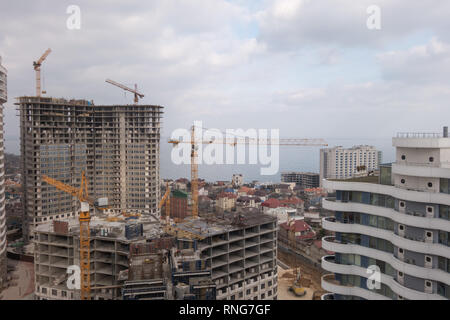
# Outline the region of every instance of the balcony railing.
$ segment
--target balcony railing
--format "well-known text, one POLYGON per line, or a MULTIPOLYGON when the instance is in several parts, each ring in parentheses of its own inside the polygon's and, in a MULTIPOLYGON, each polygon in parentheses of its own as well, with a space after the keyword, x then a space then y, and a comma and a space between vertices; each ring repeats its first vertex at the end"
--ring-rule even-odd
POLYGON ((399 132, 401 133, 397 133, 397 138, 438 138, 442 138, 442 134, 440 133, 433 133, 415 132, 399 132))

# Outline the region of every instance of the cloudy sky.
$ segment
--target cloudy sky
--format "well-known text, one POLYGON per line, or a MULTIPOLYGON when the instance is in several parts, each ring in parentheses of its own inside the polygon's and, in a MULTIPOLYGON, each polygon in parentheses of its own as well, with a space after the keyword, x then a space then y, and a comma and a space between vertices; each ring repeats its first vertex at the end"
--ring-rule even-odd
POLYGON ((56 1, 2 0, 0 4, 0 54, 8 70, 9 100, 5 108, 5 133, 7 152, 18 152, 19 127, 14 104, 16 96, 34 95, 34 71, 32 65, 48 47, 53 50, 43 65, 44 88, 49 96, 92 99, 97 104, 132 103, 132 96, 106 83, 107 77, 130 86, 136 83, 145 96, 141 103, 157 104, 165 106, 164 137, 177 128, 187 128, 195 120, 202 120, 207 128, 279 128, 283 137, 358 138, 388 138, 399 131, 441 131, 441 126, 450 124, 450 32, 450 1, 446 0, 214 0, 178 0, 142 1, 134 0, 56 1), (81 8, 81 30, 71 30, 66 27, 67 7, 74 4, 81 8), (365 11, 373 3, 381 8, 381 30, 369 30, 366 25, 369 14, 365 11))

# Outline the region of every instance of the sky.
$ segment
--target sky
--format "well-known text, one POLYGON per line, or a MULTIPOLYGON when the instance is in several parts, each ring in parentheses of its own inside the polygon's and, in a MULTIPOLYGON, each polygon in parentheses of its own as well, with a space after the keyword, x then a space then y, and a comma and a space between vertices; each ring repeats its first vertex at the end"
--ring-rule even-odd
POLYGON ((0 5, 0 55, 8 72, 8 100, 4 109, 5 137, 6 152, 19 153, 19 123, 15 106, 15 97, 35 94, 35 75, 32 65, 49 47, 53 50, 42 66, 43 86, 49 96, 94 100, 95 104, 117 104, 132 103, 133 96, 105 82, 108 78, 130 86, 136 83, 145 96, 140 103, 164 105, 163 137, 169 137, 176 128, 189 128, 194 121, 202 121, 204 127, 222 129, 248 128, 280 129, 281 137, 337 139, 388 139, 398 132, 440 132, 450 117, 450 79, 448 75, 450 70, 450 1, 446 0, 249 0, 165 0, 142 1, 95 0, 87 1, 1 0, 0 5), (68 30, 66 23, 70 15, 66 11, 69 5, 78 5, 81 12, 80 30, 68 30), (380 7, 380 30, 367 29, 367 9, 371 4, 380 7))

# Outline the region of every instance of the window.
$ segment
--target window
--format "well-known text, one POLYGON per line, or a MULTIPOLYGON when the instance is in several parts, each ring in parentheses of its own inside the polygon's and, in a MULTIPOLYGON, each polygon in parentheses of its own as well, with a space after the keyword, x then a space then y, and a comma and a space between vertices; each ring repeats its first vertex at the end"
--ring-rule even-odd
POLYGON ((404 155, 402 155, 401 158, 402 160, 406 160, 406 156, 404 155))
POLYGON ((52 290, 52 294, 53 296, 57 296, 57 290, 53 289, 52 290))

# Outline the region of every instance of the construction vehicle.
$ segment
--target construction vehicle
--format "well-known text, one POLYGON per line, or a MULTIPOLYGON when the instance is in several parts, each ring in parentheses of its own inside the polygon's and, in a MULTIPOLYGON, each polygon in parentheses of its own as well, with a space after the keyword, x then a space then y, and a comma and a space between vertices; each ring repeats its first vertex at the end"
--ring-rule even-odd
POLYGON ((45 94, 47 92, 43 91, 41 92, 41 66, 43 62, 51 52, 51 50, 50 48, 45 51, 45 52, 40 58, 39 60, 33 62, 33 66, 35 71, 36 71, 36 96, 39 97, 41 96, 41 93, 45 94))
POLYGON ((109 79, 108 79, 104 81, 118 87, 126 91, 128 91, 134 94, 134 103, 137 104, 138 104, 139 100, 139 98, 144 98, 144 94, 141 93, 137 91, 137 84, 135 84, 135 89, 132 89, 126 86, 109 79))
POLYGON ((170 195, 171 191, 168 181, 166 184, 166 191, 160 202, 158 207, 159 207, 160 211, 162 207, 165 203, 165 212, 166 224, 168 224, 170 217, 170 195))
POLYGON ((192 196, 191 214, 194 219, 198 218, 198 171, 197 156, 198 144, 228 144, 234 146, 241 144, 275 145, 284 146, 329 146, 323 139, 276 139, 272 140, 256 139, 250 139, 244 140, 236 138, 225 140, 219 140, 197 141, 195 131, 195 124, 191 128, 191 141, 185 141, 170 139, 168 142, 172 144, 174 147, 181 143, 186 143, 191 144, 191 198, 192 196))
POLYGON ((71 195, 79 199, 80 203, 80 212, 79 216, 80 230, 80 261, 81 279, 80 283, 81 295, 82 300, 91 300, 90 269, 90 228, 89 224, 91 219, 89 205, 93 206, 95 208, 102 210, 106 209, 108 207, 96 207, 93 199, 89 197, 88 190, 87 179, 84 171, 82 171, 80 187, 78 188, 71 186, 45 175, 42 176, 42 180, 58 189, 71 195))
POLYGON ((301 297, 305 295, 306 295, 307 291, 301 284, 301 275, 300 268, 295 268, 295 275, 296 273, 295 279, 293 283, 289 289, 289 291, 293 292, 297 297, 301 297))

